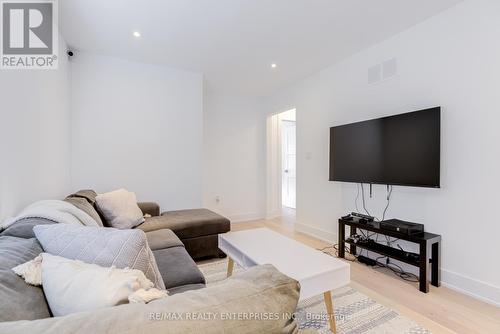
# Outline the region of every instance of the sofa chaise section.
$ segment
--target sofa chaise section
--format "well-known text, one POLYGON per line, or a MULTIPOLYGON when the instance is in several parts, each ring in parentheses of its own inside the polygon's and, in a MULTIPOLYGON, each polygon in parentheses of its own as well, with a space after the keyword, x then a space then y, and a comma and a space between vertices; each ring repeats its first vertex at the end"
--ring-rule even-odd
POLYGON ((224 217, 207 209, 193 209, 172 211, 164 212, 159 216, 152 214, 159 212, 159 208, 152 203, 143 204, 139 202, 139 207, 146 213, 150 215, 138 228, 146 232, 163 229, 170 229, 180 238, 189 254, 195 259, 224 255, 218 248, 218 234, 225 233, 230 231, 230 221, 224 217))

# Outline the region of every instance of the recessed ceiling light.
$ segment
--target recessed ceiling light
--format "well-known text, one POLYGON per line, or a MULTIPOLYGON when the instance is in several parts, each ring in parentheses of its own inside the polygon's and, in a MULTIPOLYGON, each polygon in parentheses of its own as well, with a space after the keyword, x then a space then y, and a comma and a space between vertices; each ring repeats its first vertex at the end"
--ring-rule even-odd
POLYGON ((277 64, 276 63, 272 63, 271 66, 271 68, 276 68, 277 66, 277 64))
POLYGON ((133 34, 133 36, 139 38, 137 37, 141 37, 141 36, 140 32, 136 31, 134 31, 133 34))

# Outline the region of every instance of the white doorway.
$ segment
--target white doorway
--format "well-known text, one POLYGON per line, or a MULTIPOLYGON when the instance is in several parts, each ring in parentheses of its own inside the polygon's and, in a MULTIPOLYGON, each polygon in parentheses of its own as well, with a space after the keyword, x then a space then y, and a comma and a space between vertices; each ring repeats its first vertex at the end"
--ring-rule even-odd
POLYGON ((295 209, 296 207, 296 124, 295 120, 282 119, 281 123, 282 145, 282 197, 282 206, 295 209))
POLYGON ((295 216, 296 202, 296 182, 297 178, 296 167, 296 110, 292 109, 268 117, 267 124, 267 218, 282 217, 286 214, 295 216))

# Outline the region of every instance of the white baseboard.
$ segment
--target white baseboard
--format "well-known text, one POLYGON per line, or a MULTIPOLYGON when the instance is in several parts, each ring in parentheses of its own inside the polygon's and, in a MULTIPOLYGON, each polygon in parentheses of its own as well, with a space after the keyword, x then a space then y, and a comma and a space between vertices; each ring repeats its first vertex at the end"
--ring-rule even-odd
POLYGON ((308 235, 326 242, 334 244, 337 243, 337 235, 334 233, 323 230, 318 228, 303 224, 297 223, 295 223, 295 228, 297 231, 308 235))
POLYGON ((228 219, 233 223, 245 222, 250 221, 256 220, 265 219, 266 215, 263 213, 249 213, 247 214, 242 214, 228 215, 228 219))
POLYGON ((283 214, 281 210, 275 210, 277 211, 268 212, 266 215, 265 219, 268 220, 276 218, 281 217, 283 214))
MULTIPOLYGON (((467 295, 490 304, 500 307, 500 287, 494 286, 488 283, 459 274, 445 269, 441 269, 441 282, 443 286, 467 295)), ((297 223, 295 225, 296 230, 300 232, 321 240, 330 243, 334 244, 338 242, 337 235, 334 233, 306 225, 297 223)))
POLYGON ((500 308, 500 287, 472 278, 463 275, 455 272, 444 269, 441 269, 441 277, 442 285, 454 290, 496 306, 500 308))

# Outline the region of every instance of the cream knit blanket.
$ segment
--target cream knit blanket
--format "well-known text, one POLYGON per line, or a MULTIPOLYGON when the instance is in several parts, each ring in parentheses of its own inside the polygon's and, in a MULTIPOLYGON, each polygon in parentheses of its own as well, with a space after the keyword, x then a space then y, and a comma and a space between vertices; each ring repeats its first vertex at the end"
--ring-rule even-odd
POLYGON ((21 220, 28 218, 44 218, 58 223, 79 224, 87 226, 99 226, 99 224, 89 215, 75 206, 67 202, 60 200, 43 200, 33 203, 22 210, 20 214, 15 217, 10 218, 4 221, 0 226, 0 231, 1 231, 21 220))

